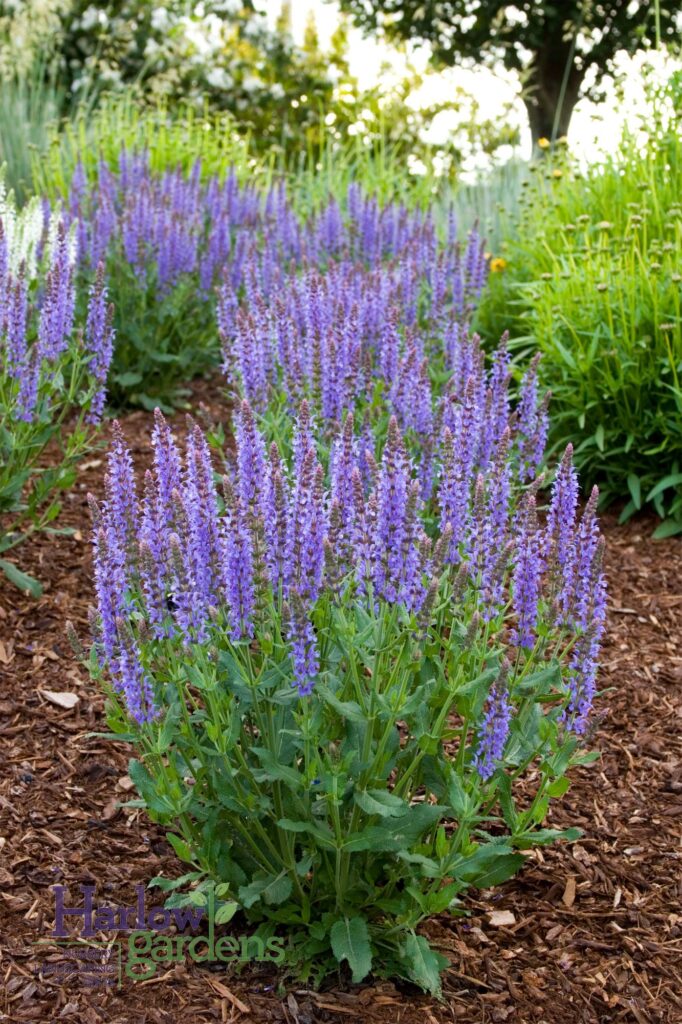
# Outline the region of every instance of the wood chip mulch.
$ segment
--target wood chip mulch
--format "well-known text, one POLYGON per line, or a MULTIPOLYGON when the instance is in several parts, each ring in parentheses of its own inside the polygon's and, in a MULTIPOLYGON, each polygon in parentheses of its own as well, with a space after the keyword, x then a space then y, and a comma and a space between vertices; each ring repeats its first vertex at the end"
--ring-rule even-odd
MULTIPOLYGON (((521 874, 504 886, 468 897, 469 917, 435 919, 424 929, 451 961, 441 1004, 408 986, 382 982, 358 987, 342 979, 317 994, 295 986, 283 988, 271 966, 254 967, 239 975, 191 964, 161 970, 147 982, 124 981, 123 987, 88 987, 81 978, 60 978, 45 969, 51 955, 34 944, 48 939, 54 923, 54 883, 66 884, 79 903, 79 884, 97 883, 97 903, 132 904, 137 886, 160 874, 178 875, 178 863, 161 830, 137 810, 118 806, 131 797, 126 748, 90 735, 103 728, 103 699, 73 656, 63 628, 68 618, 85 637, 91 593, 86 492, 101 494, 104 455, 98 451, 81 464, 78 481, 66 499, 60 524, 76 527, 72 537, 36 538, 19 550, 22 568, 44 581, 44 594, 38 601, 23 596, 2 580, 0 593, 0 1021, 42 1024, 55 1021, 120 1024, 202 1024, 206 1022, 282 1022, 286 1024, 429 1024, 495 1022, 545 1024, 621 1022, 673 1024, 682 1022, 682 844, 682 773, 680 728, 682 709, 682 540, 651 541, 652 522, 645 519, 620 527, 612 516, 604 517, 610 589, 610 630, 603 658, 602 687, 594 744, 602 760, 573 773, 573 787, 551 809, 551 827, 581 826, 582 840, 533 852, 521 874), (78 697, 72 707, 62 706, 65 691, 78 697)), ((147 452, 151 416, 133 412, 123 424, 137 459, 147 452)))

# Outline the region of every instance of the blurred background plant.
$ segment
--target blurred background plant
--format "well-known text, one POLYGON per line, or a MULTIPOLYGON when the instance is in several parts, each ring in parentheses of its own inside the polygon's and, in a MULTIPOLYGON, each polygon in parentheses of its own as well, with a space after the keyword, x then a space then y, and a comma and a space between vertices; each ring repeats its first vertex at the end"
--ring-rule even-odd
POLYGON ((577 439, 575 459, 587 484, 599 483, 604 505, 620 498, 625 502, 620 519, 625 520, 649 502, 664 521, 656 532, 659 537, 682 532, 682 320, 681 316, 682 250, 682 138, 682 73, 675 73, 664 88, 651 85, 648 117, 626 129, 616 153, 582 171, 565 147, 557 150, 550 160, 537 163, 521 190, 524 194, 516 214, 505 220, 506 245, 500 273, 493 273, 477 326, 487 333, 510 327, 513 347, 523 352, 537 347, 543 352, 542 373, 552 392, 553 439, 558 450, 570 439, 577 439))
MULTIPOLYGON (((403 78, 361 87, 348 65, 348 25, 341 19, 326 48, 322 48, 312 19, 299 45, 291 33, 291 5, 284 2, 274 28, 255 4, 238 0, 209 0, 189 6, 184 0, 169 0, 163 7, 140 0, 43 0, 0 0, 0 72, 19 95, 27 94, 33 105, 28 120, 36 126, 32 146, 42 156, 47 148, 46 127, 60 115, 77 122, 80 141, 85 124, 97 146, 107 145, 107 129, 148 127, 147 115, 158 125, 169 122, 169 111, 191 130, 184 149, 196 149, 197 137, 210 125, 219 140, 215 151, 225 166, 225 146, 238 148, 238 138, 246 141, 251 159, 277 164, 281 169, 317 168, 321 155, 332 151, 344 160, 349 149, 384 158, 387 150, 396 155, 404 178, 406 167, 412 178, 449 172, 470 149, 490 154, 517 141, 518 131, 504 120, 482 118, 475 96, 459 87, 435 103, 417 105, 411 101, 425 77, 408 64, 403 78), (427 136, 435 117, 446 111, 456 119, 447 141, 435 145, 427 136), (95 106, 106 112, 90 126, 90 114, 95 106), (17 37, 20 41, 21 62, 14 61, 17 37)), ((6 117, 7 147, 26 154, 25 137, 6 117)), ((25 165, 7 172, 12 186, 27 181, 25 165)))

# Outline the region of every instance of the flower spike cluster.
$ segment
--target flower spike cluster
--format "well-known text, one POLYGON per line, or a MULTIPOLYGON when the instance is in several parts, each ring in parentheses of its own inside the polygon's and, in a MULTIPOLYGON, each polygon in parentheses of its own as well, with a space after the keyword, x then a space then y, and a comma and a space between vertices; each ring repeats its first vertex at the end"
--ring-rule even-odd
POLYGON ((469 624, 463 646, 473 645, 481 623, 504 640, 508 653, 489 695, 486 715, 472 745, 471 763, 485 783, 502 762, 514 715, 514 666, 550 650, 547 629, 553 630, 553 644, 570 652, 563 711, 565 727, 584 732, 595 690, 596 668, 605 615, 603 548, 596 521, 596 493, 578 518, 570 449, 556 471, 546 522, 539 521, 534 488, 525 492, 515 518, 512 476, 520 468, 509 425, 502 431, 487 469, 479 469, 467 493, 454 485, 473 469, 453 452, 453 436, 446 427, 444 444, 436 460, 436 491, 425 503, 417 468, 409 456, 396 417, 391 418, 381 458, 367 484, 361 475, 361 441, 350 413, 334 438, 328 474, 319 460, 310 408, 302 402, 289 457, 274 443, 267 449, 252 408, 244 399, 237 413, 234 457, 217 489, 215 460, 199 427, 190 421, 183 450, 158 409, 152 441, 153 465, 138 496, 130 455, 117 425, 109 457, 105 500, 100 506, 92 499, 97 616, 96 651, 111 672, 132 716, 142 723, 163 711, 150 687, 144 654, 133 624, 143 620, 148 642, 205 645, 222 633, 234 644, 257 645, 276 615, 288 645, 290 680, 302 696, 312 693, 322 662, 316 610, 322 602, 361 604, 373 616, 385 605, 396 608, 419 637, 429 631, 434 614, 444 615, 447 630, 464 617, 469 624))

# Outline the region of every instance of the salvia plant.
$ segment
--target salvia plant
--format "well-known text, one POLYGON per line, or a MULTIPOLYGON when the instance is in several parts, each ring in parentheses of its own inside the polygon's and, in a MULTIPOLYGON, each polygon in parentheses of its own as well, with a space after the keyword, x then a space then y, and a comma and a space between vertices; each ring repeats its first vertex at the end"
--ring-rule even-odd
POLYGON ((218 291, 218 322, 224 357, 224 366, 231 388, 260 414, 269 439, 291 442, 292 414, 304 398, 328 443, 340 424, 344 410, 356 409, 379 442, 384 439, 390 412, 396 414, 401 428, 426 452, 432 448, 439 418, 443 413, 444 392, 465 384, 470 373, 483 388, 483 354, 477 337, 469 338, 467 327, 486 280, 487 266, 480 237, 472 230, 463 248, 457 243, 455 220, 450 220, 446 244, 440 244, 432 221, 387 209, 382 211, 373 203, 351 194, 352 231, 345 230, 340 215, 331 207, 326 211, 325 249, 336 254, 321 271, 317 267, 290 274, 275 290, 265 279, 247 282, 241 303, 228 276, 218 291))
POLYGON ((299 410, 291 445, 268 444, 246 400, 235 411, 235 448, 224 465, 216 467, 204 433, 190 420, 183 450, 160 412, 156 412, 152 464, 140 489, 121 428, 114 427, 103 501, 92 500, 96 603, 90 666, 108 692, 111 735, 136 747, 129 773, 152 820, 167 825, 169 842, 188 867, 181 879, 160 881, 174 902, 203 902, 209 882, 219 897, 217 921, 226 923, 239 911, 263 938, 278 933, 287 939, 287 964, 293 975, 318 983, 344 963, 358 982, 370 973, 403 977, 436 994, 445 960, 416 929, 429 914, 464 911, 463 891, 502 883, 521 867, 527 849, 578 833, 543 827, 551 798, 566 792, 568 768, 592 759, 584 752, 605 615, 603 555, 594 492, 581 513, 570 445, 553 476, 546 509, 540 505, 544 407, 531 366, 515 411, 504 402, 487 420, 478 419, 477 375, 470 374, 437 438, 429 491, 392 415, 380 457, 367 459, 362 436, 349 412, 333 440, 328 468, 319 459, 320 442, 306 401, 299 410))
MULTIPOLYGON (((305 215, 298 210, 281 181, 265 189, 241 182, 234 168, 222 177, 203 175, 200 160, 188 173, 180 169, 152 172, 147 154, 122 151, 116 169, 102 159, 94 180, 77 164, 65 202, 77 236, 79 265, 86 278, 103 261, 116 310, 117 341, 111 383, 112 401, 169 407, 186 379, 219 364, 219 332, 232 379, 242 379, 246 395, 256 407, 276 373, 268 347, 295 346, 302 331, 308 339, 300 368, 308 380, 323 368, 330 345, 341 345, 347 363, 364 354, 346 338, 350 328, 377 333, 387 304, 395 307, 401 325, 422 329, 442 318, 446 308, 461 317, 472 314, 488 270, 481 240, 475 231, 460 250, 454 219, 439 233, 430 214, 395 203, 380 204, 352 183, 342 204, 333 197, 305 215), (375 303, 368 294, 357 310, 358 295, 379 288, 375 303), (214 311, 216 287, 220 289, 217 332, 214 311), (340 331, 342 336, 333 342, 330 334, 340 331)), ((427 355, 419 336, 411 340, 421 360, 427 355)), ((281 370, 291 390, 291 366, 281 370)), ((352 365, 344 365, 337 372, 351 373, 352 365)))
MULTIPOLYGON (((18 214, 10 197, 3 196, 0 224, 0 556, 20 544, 30 532, 49 527, 60 510, 56 492, 69 486, 75 478, 75 465, 92 444, 95 428, 102 415, 113 342, 112 312, 101 265, 96 274, 85 302, 83 321, 78 324, 74 238, 61 221, 32 202, 18 214), (49 446, 49 459, 42 458, 49 446)), ((0 557, 0 568, 19 587, 39 593, 39 584, 10 561, 0 557)))

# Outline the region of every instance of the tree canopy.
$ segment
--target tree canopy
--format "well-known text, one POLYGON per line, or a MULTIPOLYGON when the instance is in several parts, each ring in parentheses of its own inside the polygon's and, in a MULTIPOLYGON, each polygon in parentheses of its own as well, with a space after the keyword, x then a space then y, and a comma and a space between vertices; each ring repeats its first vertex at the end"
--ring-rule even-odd
POLYGON ((503 0, 340 0, 342 9, 365 31, 382 33, 395 40, 429 43, 435 63, 449 67, 468 59, 491 64, 501 61, 507 69, 518 72, 524 86, 523 95, 534 141, 566 134, 575 103, 581 94, 599 95, 599 86, 617 51, 632 52, 658 41, 679 47, 681 0, 658 0, 658 4, 642 0, 518 0, 514 5, 503 0), (593 69, 590 88, 586 89, 587 73, 593 69))

